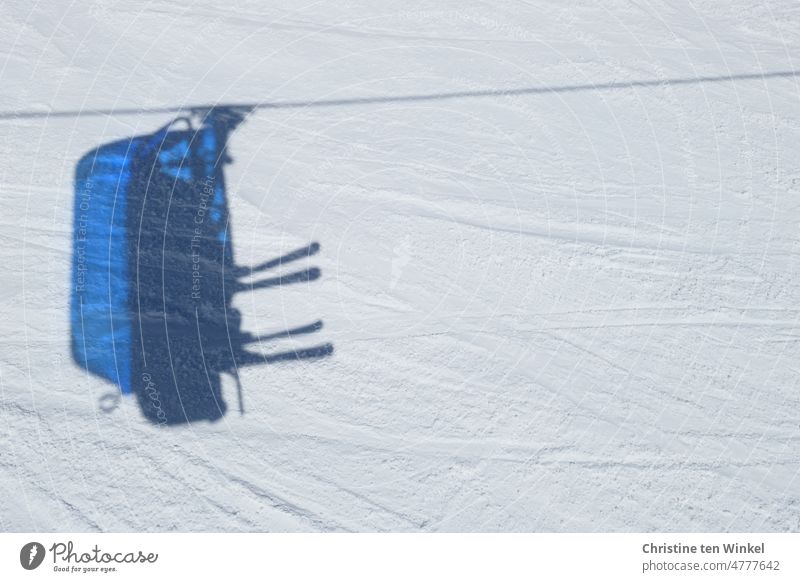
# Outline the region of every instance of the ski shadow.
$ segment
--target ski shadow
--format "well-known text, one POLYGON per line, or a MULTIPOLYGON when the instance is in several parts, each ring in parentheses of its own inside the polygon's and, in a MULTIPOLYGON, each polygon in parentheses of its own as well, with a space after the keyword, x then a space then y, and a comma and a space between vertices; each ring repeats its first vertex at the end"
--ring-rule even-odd
POLYGON ((151 135, 137 136, 101 146, 83 156, 76 167, 71 307, 72 354, 75 362, 89 372, 114 383, 122 394, 134 394, 145 417, 155 424, 170 425, 222 418, 228 408, 221 389, 221 374, 229 373, 236 379, 240 412, 244 412, 238 369, 243 366, 320 358, 333 354, 330 342, 266 355, 248 347, 314 333, 322 329, 322 321, 261 336, 242 331, 240 312, 231 305, 235 294, 245 291, 315 281, 322 274, 315 266, 280 275, 282 266, 311 257, 320 250, 318 242, 250 268, 235 264, 223 168, 230 162, 226 146, 228 137, 248 113, 247 108, 213 107, 204 112, 196 129, 189 118, 180 117, 151 135), (276 275, 253 283, 243 283, 242 278, 273 269, 276 275))

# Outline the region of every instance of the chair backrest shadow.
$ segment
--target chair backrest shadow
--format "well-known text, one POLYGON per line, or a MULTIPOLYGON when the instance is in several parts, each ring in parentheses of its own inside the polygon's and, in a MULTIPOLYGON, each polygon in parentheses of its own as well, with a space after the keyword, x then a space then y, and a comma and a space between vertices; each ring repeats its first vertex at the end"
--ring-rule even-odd
POLYGON ((334 352, 331 343, 266 355, 247 349, 248 345, 320 331, 322 321, 258 337, 241 330, 241 315, 232 305, 233 296, 240 291, 311 281, 320 277, 320 269, 310 268, 247 284, 241 278, 311 256, 320 250, 317 243, 251 268, 238 266, 234 260, 223 167, 230 161, 226 151, 227 138, 248 113, 244 108, 216 107, 205 111, 196 129, 189 118, 178 118, 155 133, 106 144, 84 155, 76 167, 71 312, 72 353, 76 362, 86 370, 116 384, 122 394, 134 394, 147 420, 166 425, 221 418, 228 409, 221 392, 221 373, 230 373, 236 378, 241 412, 243 408, 238 372, 240 366, 325 357, 334 352))

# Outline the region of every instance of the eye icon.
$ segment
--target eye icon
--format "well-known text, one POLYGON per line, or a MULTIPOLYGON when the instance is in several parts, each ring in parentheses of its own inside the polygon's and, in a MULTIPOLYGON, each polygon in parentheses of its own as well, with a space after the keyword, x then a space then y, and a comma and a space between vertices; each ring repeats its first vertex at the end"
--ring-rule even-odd
POLYGON ((29 542, 23 546, 20 552, 20 562, 23 568, 27 570, 33 570, 40 566, 45 557, 45 549, 43 545, 37 542, 29 542))

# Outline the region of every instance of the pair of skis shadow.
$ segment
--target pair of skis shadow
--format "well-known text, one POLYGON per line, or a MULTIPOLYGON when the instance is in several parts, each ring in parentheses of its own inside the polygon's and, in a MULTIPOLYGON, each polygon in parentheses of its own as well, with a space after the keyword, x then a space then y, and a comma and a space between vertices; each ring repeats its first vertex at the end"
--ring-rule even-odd
MULTIPOLYGON (((319 358, 332 355, 334 346, 329 342, 313 347, 282 352, 263 354, 244 351, 237 358, 237 364, 242 366, 255 364, 319 358)), ((250 291, 309 282, 319 279, 321 275, 320 268, 313 267, 249 283, 240 282, 237 286, 237 291, 250 291)), ((246 332, 241 333, 243 344, 265 344, 284 339, 293 339, 297 337, 318 332, 324 327, 321 319, 309 324, 269 334, 256 335, 246 332)), ((320 245, 316 242, 278 258, 270 260, 252 268, 241 267, 236 270, 238 277, 249 276, 265 271, 279 268, 294 261, 312 256, 319 251, 320 245)))

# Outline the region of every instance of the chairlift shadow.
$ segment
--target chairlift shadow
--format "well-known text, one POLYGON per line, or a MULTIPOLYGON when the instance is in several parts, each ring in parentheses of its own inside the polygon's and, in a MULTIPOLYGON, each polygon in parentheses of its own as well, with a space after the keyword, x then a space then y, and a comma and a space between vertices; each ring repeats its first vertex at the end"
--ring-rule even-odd
MULTIPOLYGON (((249 283, 242 279, 258 273, 273 271, 315 255, 320 249, 318 242, 250 268, 235 264, 223 168, 231 162, 226 145, 229 136, 248 114, 247 107, 213 107, 203 112, 197 128, 189 117, 179 117, 155 133, 106 144, 84 155, 76 167, 71 312, 72 351, 75 362, 91 373, 114 383, 122 394, 134 394, 145 417, 155 424, 170 425, 222 418, 228 408, 221 389, 221 374, 228 373, 236 379, 240 412, 244 412, 238 369, 243 366, 323 358, 334 353, 331 343, 267 354, 247 348, 269 342, 316 333, 323 329, 322 321, 258 336, 242 330, 240 312, 232 306, 233 297, 240 292, 315 281, 322 275, 317 267, 308 267, 249 283)), ((106 394, 100 403, 104 410, 113 410, 117 401, 106 394)))

